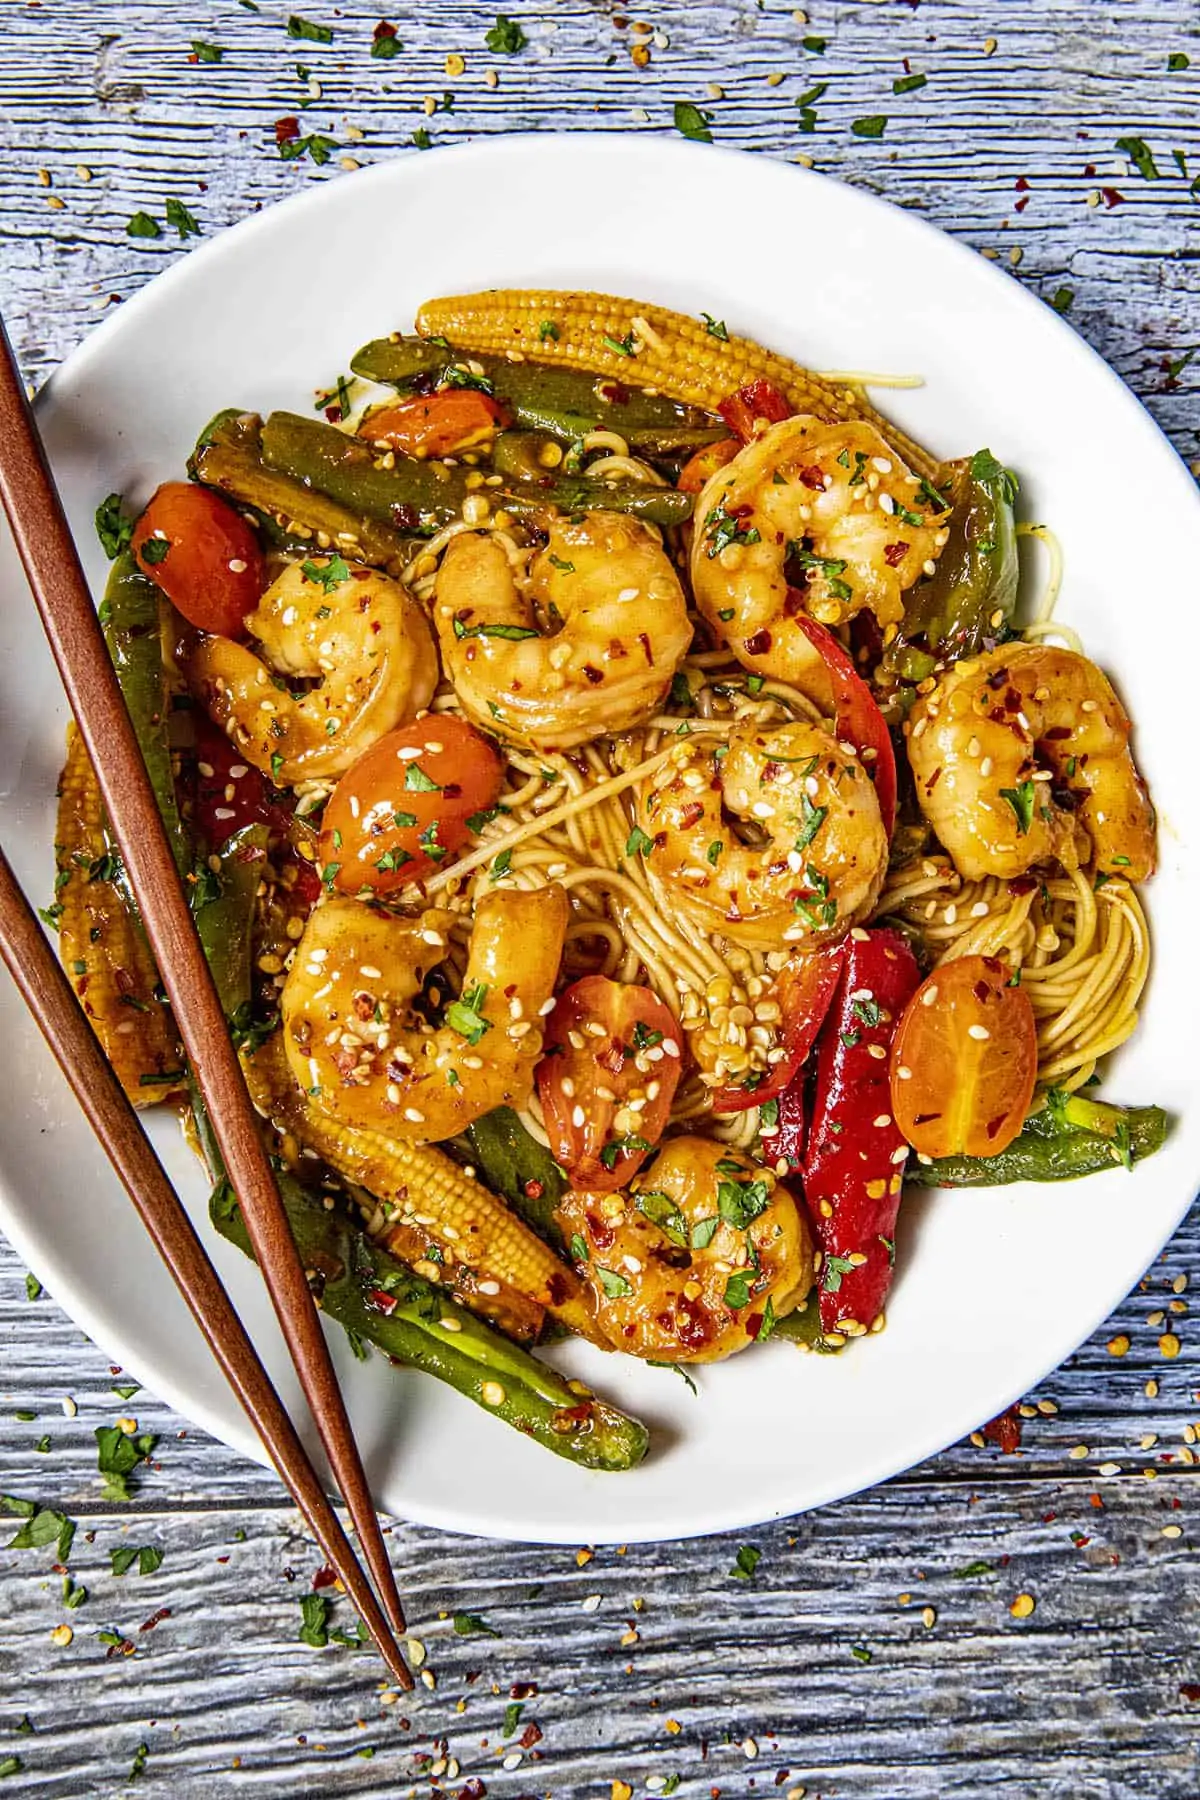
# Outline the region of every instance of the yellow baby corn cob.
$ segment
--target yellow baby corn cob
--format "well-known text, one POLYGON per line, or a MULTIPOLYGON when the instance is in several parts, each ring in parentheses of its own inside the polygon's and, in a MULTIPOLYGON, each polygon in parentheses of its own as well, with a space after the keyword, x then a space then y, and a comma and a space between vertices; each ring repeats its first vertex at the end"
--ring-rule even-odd
POLYGON ((110 877, 113 865, 98 784, 81 737, 73 725, 69 728, 67 759, 60 782, 56 842, 59 954, 107 1057, 130 1100, 137 1106, 150 1105, 183 1088, 183 1070, 178 1036, 171 1013, 157 994, 158 974, 139 923, 124 896, 110 877))
POLYGON ((397 1213, 384 1239, 403 1261, 435 1261, 435 1271, 420 1270, 453 1290, 463 1302, 521 1336, 535 1336, 544 1311, 576 1334, 595 1337, 591 1316, 579 1279, 502 1201, 437 1146, 409 1144, 335 1120, 308 1106, 290 1073, 278 1033, 243 1063, 254 1102, 282 1132, 291 1134, 347 1180, 363 1188, 397 1213), (442 1262, 428 1256, 430 1245, 436 1246, 442 1262))
POLYGON ((496 290, 473 295, 438 298, 422 304, 415 323, 421 336, 444 336, 457 350, 528 357, 532 361, 566 364, 636 386, 655 389, 671 399, 712 410, 735 389, 758 378, 772 382, 796 408, 832 422, 858 418, 872 423, 916 472, 932 479, 938 462, 851 388, 833 385, 790 359, 731 333, 726 340, 713 335, 703 321, 666 308, 607 295, 546 290, 496 290), (543 330, 550 323, 556 335, 543 330))

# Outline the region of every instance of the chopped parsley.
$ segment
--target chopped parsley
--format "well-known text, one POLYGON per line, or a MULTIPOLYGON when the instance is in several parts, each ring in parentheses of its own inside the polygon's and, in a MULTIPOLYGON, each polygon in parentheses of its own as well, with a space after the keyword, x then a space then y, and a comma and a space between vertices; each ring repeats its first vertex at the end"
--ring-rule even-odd
POLYGON ((712 866, 716 866, 723 852, 724 846, 723 841, 718 839, 710 843, 706 852, 706 859, 712 866))
POLYGON ((827 40, 823 36, 809 35, 801 39, 801 47, 811 55, 823 55, 826 49, 827 40))
POLYGON ((919 484, 918 491, 919 497, 937 513, 947 511, 951 503, 926 477, 922 477, 919 484))
POLYGON ((599 1158, 604 1167, 612 1171, 620 1158, 640 1152, 648 1152, 654 1148, 653 1144, 645 1138, 636 1134, 627 1135, 609 1140, 600 1151, 599 1158))
MULTIPOLYGON (((466 389, 483 392, 490 395, 494 393, 494 382, 486 376, 476 373, 464 364, 452 363, 443 372, 440 383, 441 388, 466 389)), ((451 110, 448 106, 442 110, 451 110)))
POLYGON ((843 601, 852 598, 852 587, 841 578, 847 566, 844 559, 821 557, 808 550, 801 543, 793 542, 789 546, 789 555, 802 570, 817 572, 824 577, 832 597, 843 601))
POLYGON ((1019 488, 1018 478, 994 457, 990 449, 984 448, 972 455, 969 467, 971 479, 982 484, 999 484, 1001 498, 1010 505, 1014 504, 1019 488))
POLYGON ((863 139, 879 139, 884 135, 889 116, 878 114, 861 117, 853 121, 850 128, 853 135, 863 139))
POLYGON ((441 862, 448 852, 438 839, 438 821, 434 819, 419 835, 418 841, 422 850, 434 863, 441 862))
POLYGON ((711 123, 712 115, 703 111, 691 102, 675 102, 673 114, 675 128, 686 138, 694 141, 712 143, 711 123))
MULTIPOLYGON (((488 823, 497 817, 505 813, 507 809, 498 805, 477 812, 469 816, 466 821, 467 829, 474 834, 480 833, 488 823)), ((415 816, 396 814, 396 824, 400 824, 402 819, 412 824, 416 823, 415 816)))
POLYGON ((486 1002, 488 989, 482 984, 477 983, 469 989, 464 990, 462 996, 446 1009, 446 1023, 472 1046, 477 1045, 491 1028, 491 1022, 483 1017, 481 1009, 486 1002))
POLYGON ((126 234, 132 238, 150 240, 159 238, 162 234, 160 224, 144 210, 139 210, 132 215, 126 226, 126 234))
POLYGON ((153 1434, 143 1433, 127 1435, 116 1425, 95 1428, 99 1472, 103 1479, 102 1493, 106 1499, 124 1501, 132 1498, 129 1479, 137 1465, 151 1454, 157 1441, 153 1434))
POLYGON ((578 1233, 574 1233, 570 1240, 569 1249, 572 1259, 577 1262, 586 1263, 590 1261, 588 1246, 584 1238, 578 1233))
POLYGON ((708 513, 705 523, 706 551, 709 558, 713 558, 728 546, 733 544, 752 545, 760 542, 760 533, 755 526, 745 527, 725 509, 723 499, 708 513))
POLYGON ((340 555, 333 554, 323 566, 311 561, 305 561, 301 566, 301 573, 304 580, 321 587, 327 594, 350 578, 349 566, 340 555))
POLYGON ((468 1612, 455 1612, 453 1616, 453 1628, 456 1635, 463 1636, 487 1635, 498 1639, 502 1634, 494 1628, 480 1615, 468 1612))
POLYGON ((1006 800, 1012 809, 1017 821, 1019 835, 1024 836, 1030 829, 1033 819, 1035 792, 1035 783, 1030 779, 1021 783, 1015 788, 1000 788, 1000 796, 1006 800))
POLYGON ((854 1266, 847 1258, 832 1254, 826 1254, 822 1266, 822 1288, 829 1293, 836 1293, 840 1291, 843 1277, 853 1272, 854 1266))
POLYGON ((1143 138, 1133 136, 1124 136, 1117 139, 1115 147, 1132 161, 1140 174, 1146 181, 1156 181, 1162 178, 1151 150, 1143 138))
POLYGON ((717 1203, 719 1217, 735 1229, 744 1230, 765 1211, 770 1202, 770 1190, 763 1180, 743 1182, 723 1180, 718 1185, 717 1203))
POLYGON ((665 1234, 670 1241, 680 1247, 687 1247, 688 1237, 686 1220, 674 1201, 664 1192, 650 1191, 638 1193, 635 1198, 636 1208, 665 1234))
POLYGON ((753 1578, 761 1560, 762 1552, 752 1545, 741 1545, 737 1551, 734 1565, 728 1573, 733 1578, 748 1581, 753 1578))
POLYGON ((124 1576, 136 1561, 139 1574, 145 1576, 155 1573, 163 1561, 163 1551, 157 1547, 152 1545, 144 1545, 140 1547, 124 1546, 110 1552, 112 1574, 117 1577, 124 1576))
POLYGON ((626 842, 625 854, 628 858, 639 854, 644 855, 650 854, 654 847, 654 840, 639 826, 635 825, 626 842))
POLYGON ((529 41, 520 23, 502 14, 497 14, 494 26, 485 33, 485 45, 496 54, 514 55, 519 53, 529 41))
POLYGON ((403 47, 395 28, 389 21, 381 20, 374 26, 371 57, 382 60, 392 60, 399 54, 403 47))
POLYGON ((870 1028, 876 1028, 884 1022, 884 1011, 873 998, 855 1000, 852 1005, 853 1016, 866 1026, 870 1028))
POLYGON ((707 312, 702 311, 701 316, 705 324, 707 334, 721 342, 729 342, 729 336, 725 322, 717 319, 707 312))
POLYGON ((417 815, 404 811, 396 811, 393 815, 393 823, 396 828, 402 830, 414 827, 417 823, 417 815))
POLYGON ((165 213, 167 224, 176 230, 181 240, 185 240, 189 237, 201 235, 201 228, 195 217, 186 205, 174 195, 166 200, 165 213))
POLYGON ((500 639, 515 641, 533 638, 539 635, 535 628, 509 623, 491 623, 483 622, 469 627, 458 617, 452 621, 455 639, 464 639, 478 637, 494 637, 500 639))
POLYGON ((711 1215, 696 1222, 692 1227, 690 1237, 691 1247, 696 1250, 707 1248, 712 1241, 720 1222, 718 1215, 711 1215))
POLYGON ((298 1637, 300 1641, 314 1648, 324 1648, 328 1642, 328 1622, 331 1602, 325 1595, 318 1593, 309 1593, 302 1596, 300 1602, 302 1621, 298 1637))
POLYGON ((828 815, 828 807, 813 805, 807 794, 801 794, 801 829, 795 841, 794 848, 796 852, 801 852, 811 843, 828 815))
POLYGON ((611 1298, 629 1297, 633 1291, 631 1284, 624 1275, 596 1264, 596 1272, 605 1295, 611 1298))
POLYGON ((138 549, 138 557, 142 562, 156 566, 166 560, 171 548, 171 543, 168 538, 155 535, 145 539, 138 549))
POLYGON ((927 83, 928 77, 923 73, 912 73, 896 79, 892 83, 893 94, 897 96, 923 88, 927 83))
POLYGON ((632 330, 622 339, 618 340, 607 334, 603 335, 602 342, 614 353, 627 357, 635 356, 635 345, 634 334, 632 330))
POLYGON ((337 147, 334 140, 319 134, 310 134, 304 136, 286 139, 278 143, 279 158, 286 161, 303 159, 307 155, 314 165, 322 166, 328 162, 333 151, 337 147))
POLYGON ((1067 286, 1059 286, 1051 296, 1050 305, 1057 313, 1064 314, 1068 312, 1073 304, 1075 297, 1075 290, 1067 286))
POLYGON ((559 328, 553 320, 545 319, 540 322, 538 334, 540 343, 549 340, 558 341, 560 335, 559 328))
POLYGON ((763 1342, 772 1335, 776 1327, 777 1321, 771 1297, 768 1295, 756 1336, 756 1341, 763 1342))
POLYGON ((333 40, 333 32, 331 28, 324 25, 293 14, 287 20, 286 30, 289 38, 323 44, 330 44, 333 40))
POLYGON ((561 559, 552 553, 548 553, 548 559, 552 566, 561 572, 566 573, 575 572, 575 566, 572 561, 561 559))
POLYGON ((96 509, 95 518, 96 531, 103 549, 111 561, 127 549, 131 541, 134 523, 123 511, 122 495, 114 492, 108 495, 96 509))
POLYGON ((490 879, 494 882, 509 874, 511 869, 512 848, 508 847, 498 854, 491 864, 490 873, 490 879))
POLYGON ((441 786, 421 769, 418 760, 408 762, 405 773, 405 789, 410 792, 442 792, 441 786))
POLYGON ((1168 55, 1166 66, 1169 72, 1181 72, 1190 67, 1190 58, 1186 52, 1173 52, 1168 55))

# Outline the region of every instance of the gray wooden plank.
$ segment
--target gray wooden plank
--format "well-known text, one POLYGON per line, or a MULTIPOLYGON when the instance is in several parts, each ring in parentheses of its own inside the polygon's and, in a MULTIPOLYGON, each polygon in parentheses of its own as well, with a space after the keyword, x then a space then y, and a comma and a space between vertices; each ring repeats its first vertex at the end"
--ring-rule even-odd
MULTIPOLYGON (((1187 1314, 1178 1321, 1183 1353, 1164 1362, 1148 1317, 1174 1297, 1165 1284, 1200 1267, 1200 1215, 1194 1209, 1169 1250, 1101 1332, 1033 1396, 1060 1409, 1027 1421, 1017 1455, 967 1442, 884 1488, 811 1517, 746 1535, 764 1555, 752 1584, 730 1579, 737 1538, 604 1552, 580 1569, 571 1552, 478 1544, 396 1526, 391 1542, 438 1687, 403 1706, 382 1704, 371 1659, 297 1644, 298 1594, 318 1563, 272 1478, 188 1427, 147 1394, 118 1398, 108 1365, 46 1297, 30 1304, 13 1254, 0 1251, 0 1488, 65 1507, 81 1520, 71 1570, 92 1592, 68 1614, 47 1551, 0 1552, 0 1728, 29 1712, 33 1736, 0 1729, 0 1753, 25 1759, 16 1791, 47 1795, 123 1793, 137 1743, 151 1751, 140 1784, 202 1800, 244 1793, 394 1795, 483 1779, 493 1796, 598 1794, 610 1782, 680 1774, 684 1795, 798 1787, 844 1800, 920 1800, 1001 1792, 1060 1800, 1181 1799, 1196 1793, 1196 1705, 1179 1690, 1200 1678, 1193 1544, 1196 1474, 1183 1433, 1200 1423, 1200 1357, 1187 1314), (101 1499, 93 1431, 126 1413, 161 1440, 128 1508, 101 1499), (511 1683, 540 1683, 525 1712, 546 1734, 511 1771, 498 1765, 497 1739, 511 1683), (113 1578, 107 1553, 120 1542, 157 1542, 167 1554, 156 1576, 113 1578), (441 1613, 479 1611, 503 1636, 459 1639, 441 1613), (132 1632, 138 1654, 107 1661, 95 1633, 111 1624, 132 1632), (428 1772, 444 1737, 459 1771, 428 1772), (1019 1591, 1038 1599, 1026 1622, 1007 1611, 1019 1591), (78 1636, 61 1650, 48 1633, 69 1617, 78 1636), (165 1605, 172 1613, 149 1634, 132 1629, 165 1605), (1132 1346, 1119 1360, 1105 1346, 1121 1331, 1132 1346), (955 1576, 980 1560, 993 1574, 955 1576)), ((129 215, 179 195, 209 234, 309 181, 346 178, 338 162, 405 154, 422 126, 438 144, 514 130, 670 130, 675 99, 709 106, 717 141, 793 157, 915 209, 993 257, 1041 296, 1073 288, 1071 320, 1140 394, 1186 458, 1195 458, 1198 360, 1172 379, 1166 367, 1200 339, 1194 203, 1170 153, 1179 147, 1200 173, 1200 34, 1191 0, 816 3, 804 27, 787 7, 709 0, 633 14, 566 0, 516 8, 532 41, 518 58, 494 56, 482 44, 493 10, 450 0, 429 16, 392 12, 406 49, 388 64, 369 58, 373 5, 300 5, 337 30, 329 48, 287 40, 284 5, 256 14, 223 0, 0 3, 0 296, 29 376, 40 380, 107 310, 186 249, 170 235, 146 245, 124 235, 129 215), (322 81, 302 124, 339 144, 327 168, 278 161, 272 125, 305 99, 297 61, 322 81), (1114 148, 1131 131, 1150 142, 1165 179, 1145 183, 1114 148), (637 70, 624 17, 644 17, 666 39, 637 70), (814 134, 797 131, 796 97, 825 80, 814 134), (848 124, 875 111, 891 115, 883 140, 858 141, 848 124), (221 65, 188 63, 192 37, 223 45, 221 65), (906 57, 929 86, 894 98, 906 57), (450 89, 455 109, 427 118, 421 103, 450 89), (1197 67, 1169 75, 1166 56, 1190 49, 1197 67), (807 31, 828 38, 823 57, 799 47, 807 31), (443 73, 450 52, 467 58, 463 77, 443 73), (1105 186, 1121 204, 1087 204, 1105 186)))

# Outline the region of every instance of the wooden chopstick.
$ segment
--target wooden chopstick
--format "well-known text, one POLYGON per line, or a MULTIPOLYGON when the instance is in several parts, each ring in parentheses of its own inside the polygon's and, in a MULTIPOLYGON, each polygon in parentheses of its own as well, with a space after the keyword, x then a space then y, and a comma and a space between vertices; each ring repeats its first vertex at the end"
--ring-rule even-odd
POLYGON ((0 496, 71 707, 92 761, 103 798, 192 1069, 207 1105, 219 1147, 294 1365, 389 1620, 399 1634, 406 1630, 403 1610, 333 1365, 212 979, 177 873, 129 714, 111 663, 75 546, 5 328, 0 319, 0 496))
POLYGON ((0 954, 165 1264, 243 1408, 264 1443, 275 1466, 367 1626, 389 1671, 407 1689, 413 1682, 371 1586, 358 1562, 287 1412, 277 1394, 213 1266, 99 1044, 0 847, 0 954))

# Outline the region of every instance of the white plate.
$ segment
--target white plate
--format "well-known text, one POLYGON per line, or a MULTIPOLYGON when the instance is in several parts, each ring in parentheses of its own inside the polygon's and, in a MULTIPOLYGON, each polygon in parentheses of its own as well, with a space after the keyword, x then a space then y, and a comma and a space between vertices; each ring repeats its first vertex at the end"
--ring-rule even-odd
MULTIPOLYGON (((1200 913, 1200 799, 1190 735, 1200 648, 1192 583, 1200 560, 1200 510, 1187 473, 1140 405, 1069 328, 1007 276, 915 218, 850 188, 763 158, 670 141, 585 136, 516 139, 413 156, 311 189, 196 250, 104 322, 47 386, 38 409, 70 515, 98 594, 106 572, 91 524, 96 502, 114 488, 140 501, 161 478, 178 477, 199 428, 220 406, 307 408, 363 340, 407 324, 422 298, 495 285, 575 287, 635 295, 717 318, 814 366, 922 372, 925 388, 884 397, 909 431, 946 454, 988 445, 1021 474, 1024 515, 1050 520, 1065 546, 1067 578, 1060 609, 1117 679, 1138 723, 1138 751, 1161 811, 1161 869, 1151 889, 1157 965, 1139 1033, 1107 1072, 1106 1093, 1166 1105, 1179 1121, 1166 1149, 1145 1165, 1069 1184, 907 1198, 887 1333, 836 1358, 802 1357, 783 1342, 698 1373, 699 1399, 674 1375, 573 1345, 563 1360, 652 1424, 654 1452, 636 1473, 591 1476, 541 1451, 438 1384, 354 1359, 332 1333, 357 1432, 381 1507, 420 1522, 496 1536, 560 1542, 656 1540, 746 1525, 843 1497, 917 1462, 1001 1410, 1067 1356, 1132 1286, 1182 1217, 1200 1178, 1200 1070, 1194 925, 1200 913)), ((10 1074, 0 1085, 0 1224, 56 1297, 111 1356, 201 1426, 252 1456, 262 1456, 10 986, 0 985, 0 1027, 10 1074)), ((0 833, 32 895, 50 895, 53 798, 66 709, 7 543, 0 568, 0 833)), ((216 1263, 290 1402, 297 1395, 256 1271, 215 1239, 216 1263)), ((205 1221, 205 1184, 171 1121, 155 1137, 197 1220, 205 1221)))

